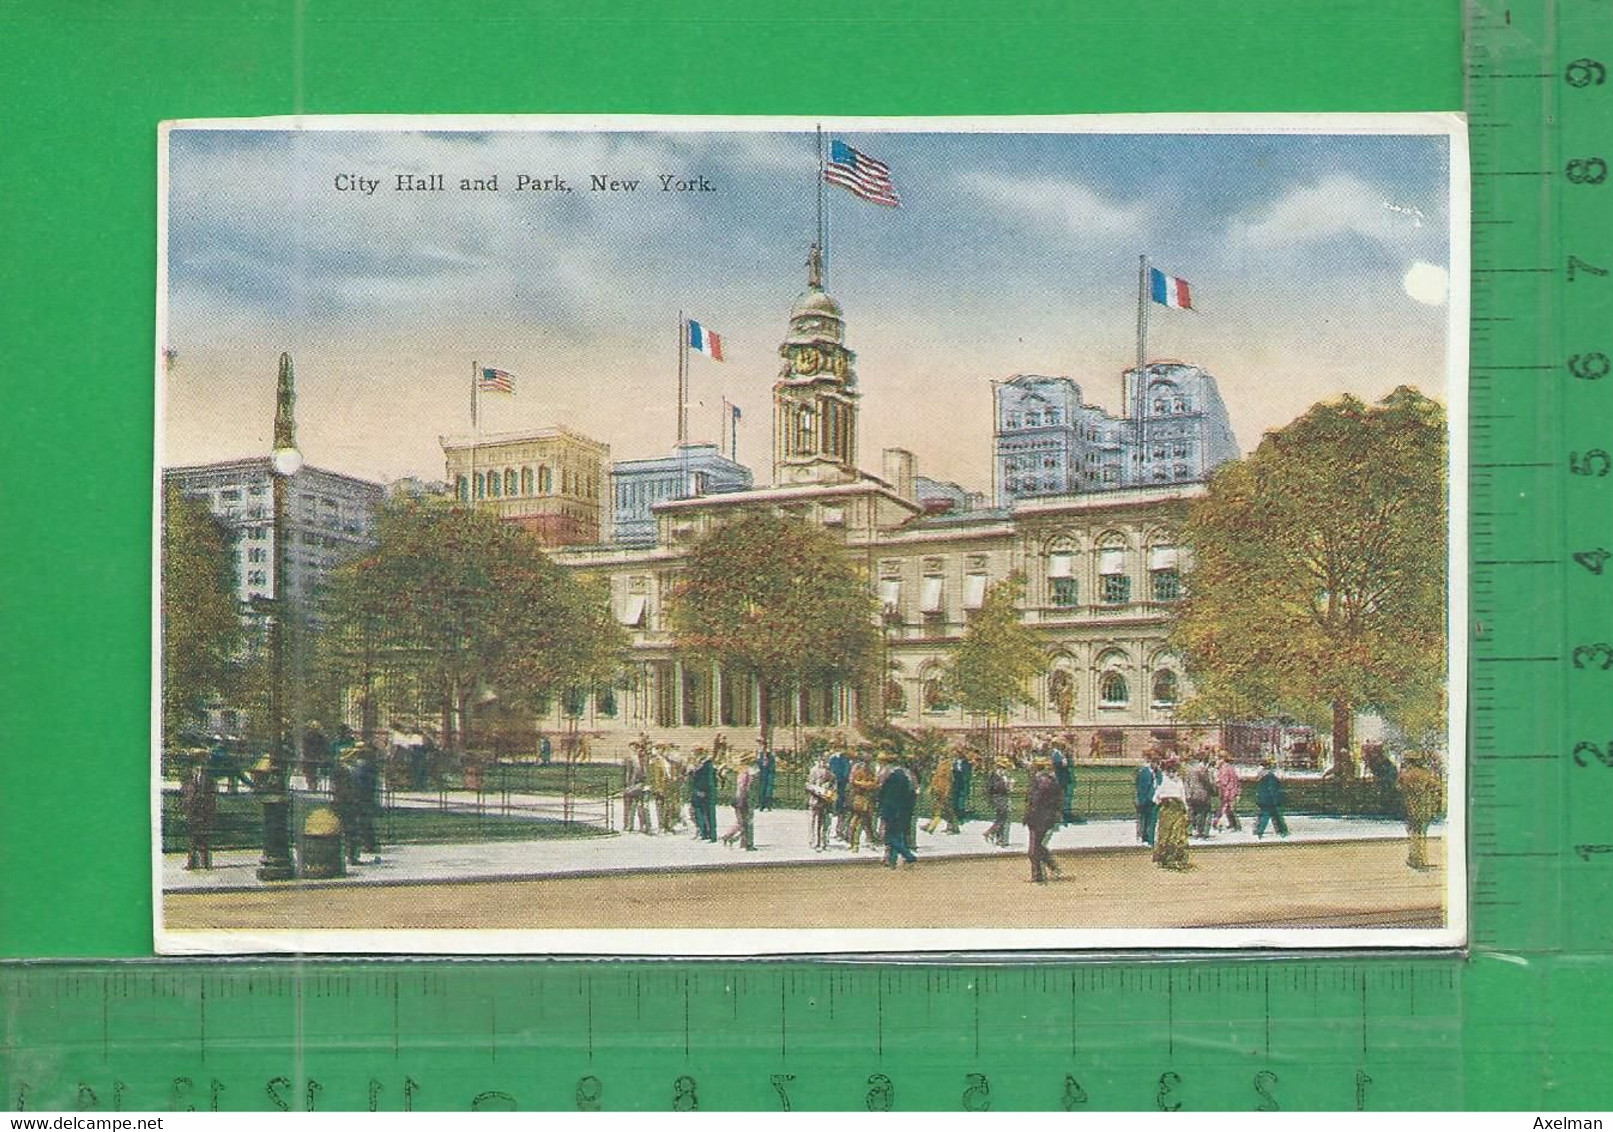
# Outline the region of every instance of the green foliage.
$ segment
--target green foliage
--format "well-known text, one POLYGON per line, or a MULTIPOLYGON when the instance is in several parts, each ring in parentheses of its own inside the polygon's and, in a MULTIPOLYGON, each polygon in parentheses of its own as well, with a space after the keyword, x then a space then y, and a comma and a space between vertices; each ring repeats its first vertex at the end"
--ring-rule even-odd
POLYGON ((378 514, 376 550, 336 569, 327 595, 321 655, 329 680, 422 707, 464 705, 478 692, 493 690, 504 709, 534 709, 570 689, 585 688, 614 679, 628 643, 625 632, 611 615, 605 582, 570 575, 553 563, 531 535, 492 516, 448 501, 403 499, 390 502, 378 514))
POLYGON ((1033 630, 1023 623, 1019 609, 1025 586, 1024 575, 1016 572, 992 585, 985 594, 981 608, 973 614, 948 672, 948 684, 957 701, 969 714, 1000 720, 1017 706, 1032 703, 1032 680, 1046 671, 1049 662, 1044 648, 1033 630))
POLYGON ((202 502, 186 497, 171 485, 164 494, 161 545, 162 717, 164 736, 171 742, 178 731, 201 720, 207 701, 227 694, 234 685, 236 654, 241 642, 240 608, 236 598, 229 532, 202 502))
POLYGON ((1217 470, 1206 496, 1192 504, 1185 534, 1194 556, 1172 641, 1193 676, 1197 696, 1183 711, 1190 716, 1234 718, 1286 713, 1305 719, 1333 717, 1336 762, 1348 759, 1348 721, 1353 711, 1368 707, 1426 730, 1437 715, 1446 677, 1447 433, 1443 407, 1412 389, 1402 386, 1375 406, 1350 397, 1318 405, 1289 425, 1268 435, 1253 455, 1217 470))
POLYGON ((710 532, 692 549, 685 572, 669 596, 668 611, 678 649, 694 659, 721 664, 730 671, 754 675, 766 700, 774 690, 836 682, 857 686, 867 679, 880 648, 876 602, 862 573, 839 542, 825 531, 799 520, 753 511, 710 532))

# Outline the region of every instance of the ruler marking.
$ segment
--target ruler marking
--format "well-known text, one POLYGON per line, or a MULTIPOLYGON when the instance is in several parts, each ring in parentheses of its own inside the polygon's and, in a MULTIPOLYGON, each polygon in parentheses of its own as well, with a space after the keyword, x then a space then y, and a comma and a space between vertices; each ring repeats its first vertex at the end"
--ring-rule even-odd
POLYGON ((683 979, 683 1006, 684 1056, 687 1061, 690 1054, 690 997, 689 980, 686 975, 683 979))
POLYGON ((980 1054, 980 1002, 981 980, 980 974, 977 972, 973 980, 973 1017, 974 1039, 974 1055, 977 1060, 980 1054))
POLYGON ((1077 989, 1076 974, 1072 969, 1069 979, 1070 1025, 1070 1049, 1072 1060, 1077 1052, 1077 989))
POLYGON ((207 1023, 207 1003, 206 980, 204 975, 199 981, 199 999, 198 1032, 200 1061, 205 1065, 207 1056, 207 1039, 206 1035, 207 1023))
POLYGON ((391 980, 392 1000, 392 1039, 394 1061, 400 1057, 400 979, 394 975, 391 980))
POLYGON ((1271 1052, 1271 1016, 1270 993, 1270 975, 1268 968, 1264 973, 1263 997, 1264 1031, 1264 1045, 1265 1055, 1269 1059, 1271 1052))
POLYGON ((883 991, 883 974, 876 971, 876 1055, 882 1063, 883 1049, 884 998, 883 991))
POLYGON ((591 1065, 594 1059, 594 1018, 593 979, 591 973, 585 976, 586 996, 587 1060, 591 1065))
POLYGON ((1168 1054, 1171 1060, 1174 1061, 1174 977, 1172 972, 1167 972, 1167 1004, 1168 1012, 1167 1023, 1168 1045, 1168 1054))
POLYGON ((781 977, 779 984, 780 1025, 780 1056, 782 1060, 787 1057, 787 987, 786 980, 781 977))

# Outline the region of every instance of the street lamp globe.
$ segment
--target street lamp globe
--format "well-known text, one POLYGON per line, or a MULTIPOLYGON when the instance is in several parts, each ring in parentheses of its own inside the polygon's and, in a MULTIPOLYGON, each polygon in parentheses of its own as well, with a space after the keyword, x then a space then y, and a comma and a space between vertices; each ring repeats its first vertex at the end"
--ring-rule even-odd
POLYGON ((304 461, 300 450, 294 446, 285 446, 274 449, 271 455, 271 462, 274 472, 281 477, 289 477, 296 474, 302 466, 304 461))

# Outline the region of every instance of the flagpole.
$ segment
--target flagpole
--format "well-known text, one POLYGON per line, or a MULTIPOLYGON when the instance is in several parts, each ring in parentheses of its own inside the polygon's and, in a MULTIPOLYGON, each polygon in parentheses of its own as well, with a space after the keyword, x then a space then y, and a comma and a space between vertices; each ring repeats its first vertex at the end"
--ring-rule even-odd
POLYGON ((1146 441, 1144 421, 1149 290, 1149 266, 1147 254, 1140 255, 1138 291, 1137 340, 1136 367, 1134 373, 1135 386, 1133 392, 1137 458, 1136 481, 1140 485, 1144 480, 1143 470, 1146 459, 1146 441))
POLYGON ((737 406, 730 405, 728 409, 731 438, 730 447, 730 459, 737 463, 737 416, 736 412, 737 406))
POLYGON ((677 443, 680 448, 687 444, 687 402, 688 332, 686 316, 680 309, 678 319, 678 333, 679 343, 677 399, 677 443))
POLYGON ((828 286, 828 254, 827 213, 825 193, 825 155, 821 122, 816 128, 817 169, 816 182, 816 239, 821 262, 821 284, 826 290, 828 286))

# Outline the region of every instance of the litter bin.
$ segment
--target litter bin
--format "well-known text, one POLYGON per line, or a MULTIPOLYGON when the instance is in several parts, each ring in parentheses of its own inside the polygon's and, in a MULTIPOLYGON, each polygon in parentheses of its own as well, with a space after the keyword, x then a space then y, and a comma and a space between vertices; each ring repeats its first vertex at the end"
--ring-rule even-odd
POLYGON ((303 830, 302 877, 314 879, 327 879, 346 875, 345 857, 342 850, 342 837, 340 823, 334 811, 328 807, 319 807, 310 812, 305 820, 303 830))

